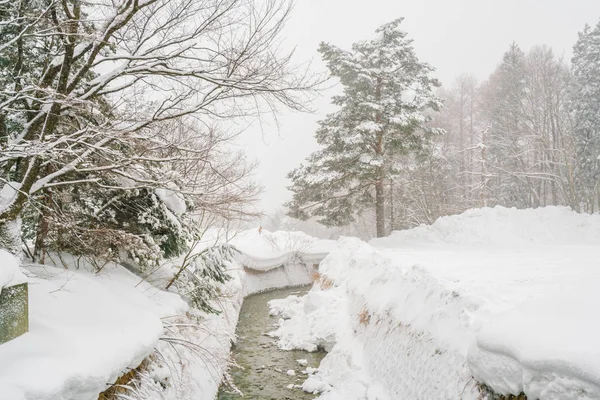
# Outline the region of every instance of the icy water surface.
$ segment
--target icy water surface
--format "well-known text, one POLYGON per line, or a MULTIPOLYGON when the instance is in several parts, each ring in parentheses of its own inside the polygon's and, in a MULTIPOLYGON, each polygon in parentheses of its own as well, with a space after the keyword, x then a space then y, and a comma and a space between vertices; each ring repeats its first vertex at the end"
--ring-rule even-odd
POLYGON ((302 351, 282 351, 278 349, 273 338, 263 335, 275 329, 274 325, 279 317, 269 316, 268 300, 284 298, 291 294, 304 295, 311 287, 281 289, 250 296, 245 299, 241 310, 239 322, 236 331, 238 339, 233 351, 234 360, 244 369, 233 368, 230 372, 237 387, 244 393, 244 397, 234 394, 228 393, 222 388, 217 396, 217 400, 235 400, 240 399, 263 400, 296 400, 313 399, 317 396, 303 392, 300 388, 287 389, 289 384, 300 385, 307 377, 300 372, 305 369, 295 361, 299 359, 307 359, 309 367, 317 367, 326 353, 310 353, 302 351), (296 375, 292 377, 286 373, 290 370, 294 370, 296 375))

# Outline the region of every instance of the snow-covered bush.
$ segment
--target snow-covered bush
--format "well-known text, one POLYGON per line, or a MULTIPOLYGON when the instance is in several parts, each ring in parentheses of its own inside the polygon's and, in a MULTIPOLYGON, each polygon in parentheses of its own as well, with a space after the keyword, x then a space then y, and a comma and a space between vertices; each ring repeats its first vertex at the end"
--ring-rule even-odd
POLYGON ((193 254, 189 253, 183 260, 179 268, 165 288, 169 289, 172 285, 176 287, 179 294, 186 298, 193 307, 208 313, 218 313, 218 309, 213 306, 212 302, 220 296, 219 289, 223 283, 229 281, 232 277, 225 271, 232 260, 237 251, 233 246, 225 244, 207 248, 200 252, 193 254))
POLYGON ((43 262, 47 252, 64 252, 74 255, 133 264, 142 271, 151 266, 156 266, 162 258, 178 256, 187 249, 187 243, 198 230, 193 221, 185 214, 178 215, 170 210, 167 206, 154 192, 147 189, 126 190, 118 189, 104 190, 86 186, 52 189, 51 197, 52 201, 47 207, 39 208, 35 207, 45 200, 40 199, 26 208, 23 220, 23 240, 33 244, 32 257, 38 261, 43 262))

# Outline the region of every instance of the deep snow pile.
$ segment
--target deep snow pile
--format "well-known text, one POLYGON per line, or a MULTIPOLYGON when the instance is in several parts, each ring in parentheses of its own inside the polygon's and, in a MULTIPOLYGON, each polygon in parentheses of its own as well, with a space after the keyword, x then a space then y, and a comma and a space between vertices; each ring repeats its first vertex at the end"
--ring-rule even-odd
POLYGON ((13 400, 28 399, 52 399, 79 400, 94 399, 122 374, 135 367, 153 351, 163 331, 161 317, 185 312, 187 306, 178 296, 158 290, 120 266, 108 265, 97 275, 80 270, 76 271, 46 266, 33 266, 24 268, 29 284, 29 304, 30 332, 0 346, 0 397, 13 400))
POLYGON ((156 400, 184 400, 213 399, 230 364, 230 347, 235 338, 235 331, 243 298, 245 273, 237 263, 231 262, 228 269, 232 279, 220 287, 221 297, 214 303, 220 314, 207 314, 192 308, 184 315, 174 315, 164 319, 166 328, 165 336, 174 340, 160 342, 157 349, 161 356, 151 367, 156 370, 159 378, 153 375, 153 380, 161 380, 168 383, 167 388, 156 396, 156 400))
POLYGON ((431 225, 424 225, 409 230, 393 232, 389 237, 372 240, 371 244, 377 247, 395 247, 413 245, 447 244, 470 245, 517 246, 540 245, 597 245, 600 241, 600 215, 579 214, 566 207, 559 207, 553 206, 544 208, 520 210, 498 206, 494 208, 471 209, 460 215, 441 217, 431 225))
MULTIPOLYGON (((499 207, 492 209, 472 210, 462 215, 440 219, 434 225, 396 233, 389 238, 375 240, 369 245, 355 239, 341 239, 339 247, 321 263, 321 275, 336 286, 329 292, 345 305, 333 312, 330 318, 339 321, 333 330, 337 343, 317 372, 306 381, 305 390, 324 390, 326 399, 378 399, 415 398, 476 399, 479 395, 476 380, 503 394, 525 392, 530 398, 557 399, 575 398, 586 399, 600 398, 600 324, 595 307, 600 301, 600 242, 600 217, 580 214, 558 207, 519 211, 499 207), (365 388, 349 394, 344 388, 357 377, 362 377, 365 388), (343 364, 347 374, 340 377, 334 364, 343 364)), ((302 306, 302 301, 309 302, 310 295, 297 302, 291 319, 282 322, 278 332, 282 348, 291 343, 310 343, 316 336, 319 311, 302 306)), ((280 304, 279 312, 288 312, 280 304)))
POLYGON ((317 239, 302 232, 293 232, 281 231, 271 232, 264 230, 252 229, 240 233, 229 242, 242 252, 237 261, 241 264, 256 271, 267 271, 278 268, 287 263, 302 262, 309 264, 319 263, 335 245, 335 241, 317 239))

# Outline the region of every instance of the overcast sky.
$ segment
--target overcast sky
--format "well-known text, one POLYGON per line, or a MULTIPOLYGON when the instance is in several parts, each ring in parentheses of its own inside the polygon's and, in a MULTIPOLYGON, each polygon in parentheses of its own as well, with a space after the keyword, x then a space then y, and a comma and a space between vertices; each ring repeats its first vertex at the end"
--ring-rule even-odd
MULTIPOLYGON (((517 42, 525 52, 533 45, 544 44, 551 46, 556 53, 570 60, 572 47, 585 23, 596 24, 600 17, 600 0, 297 0, 285 32, 285 45, 296 48, 296 60, 313 60, 313 66, 316 71, 325 69, 317 52, 318 45, 322 40, 347 49, 354 41, 370 39, 377 27, 398 17, 404 17, 403 27, 414 40, 414 46, 419 57, 436 68, 435 76, 446 86, 451 86, 456 76, 462 73, 473 73, 480 80, 485 79, 493 70, 512 41, 517 42)), ((285 187, 289 185, 286 174, 301 163, 310 153, 318 148, 313 136, 317 121, 333 109, 329 104, 330 90, 313 104, 315 114, 301 114, 284 111, 279 117, 279 129, 272 123, 255 124, 243 134, 240 140, 249 158, 261 162, 254 179, 265 187, 259 207, 269 214, 292 197, 285 187)))

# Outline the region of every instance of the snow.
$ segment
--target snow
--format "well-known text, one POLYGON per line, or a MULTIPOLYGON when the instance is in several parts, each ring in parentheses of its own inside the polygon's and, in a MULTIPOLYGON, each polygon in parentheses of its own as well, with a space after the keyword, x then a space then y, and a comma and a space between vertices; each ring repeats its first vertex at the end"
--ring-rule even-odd
POLYGON ((4 250, 0 249, 0 293, 3 287, 10 286, 24 281, 24 277, 20 271, 18 265, 18 260, 11 254, 4 250))
POLYGON ((345 298, 334 290, 321 290, 317 286, 310 291, 308 295, 303 297, 291 296, 285 299, 277 299, 269 302, 270 314, 281 317, 278 323, 278 328, 268 335, 278 338, 278 346, 284 350, 298 349, 313 352, 321 348, 330 352, 337 340, 337 327, 345 322, 343 313, 331 313, 331 309, 339 311, 346 306, 343 302, 345 298))
POLYGON ((181 194, 169 189, 159 188, 154 190, 158 198, 165 204, 168 209, 177 215, 180 215, 186 212, 187 207, 184 199, 181 194))
POLYGON ((166 365, 161 367, 165 370, 162 375, 171 384, 160 398, 167 400, 186 400, 209 399, 215 398, 223 377, 230 364, 230 350, 231 344, 235 339, 235 331, 243 299, 244 271, 233 261, 228 268, 233 279, 223 285, 221 289, 222 297, 214 304, 221 314, 205 314, 193 309, 188 310, 187 315, 174 315, 166 320, 174 326, 169 328, 169 336, 184 340, 202 349, 200 357, 196 348, 169 344, 161 341, 158 348, 166 365))
POLYGON ((567 207, 548 207, 531 210, 519 210, 498 206, 494 208, 471 209, 458 216, 442 217, 430 226, 421 226, 410 230, 395 232, 388 237, 371 241, 376 247, 395 247, 411 245, 418 246, 436 244, 471 245, 516 246, 522 247, 529 245, 594 245, 600 243, 600 215, 591 215, 575 213, 567 207))
POLYGON ((321 281, 305 297, 271 302, 271 311, 283 317, 273 335, 279 337, 279 347, 313 349, 326 337, 333 340, 333 347, 314 374, 303 385, 304 390, 322 392, 322 399, 376 399, 417 398, 473 399, 481 397, 476 382, 482 382, 500 394, 525 393, 530 399, 600 398, 600 348, 597 343, 600 332, 595 305, 600 302, 600 267, 600 216, 579 214, 561 206, 522 211, 498 207, 466 211, 463 215, 441 218, 432 225, 395 233, 387 238, 373 240, 368 244, 352 238, 343 238, 320 266, 321 281))
POLYGON ((12 399, 55 399, 76 400, 97 399, 99 393, 107 388, 107 383, 113 382, 130 368, 136 367, 153 351, 163 331, 161 317, 184 312, 187 307, 178 296, 158 290, 119 266, 108 265, 97 275, 81 270, 75 271, 47 266, 29 266, 24 269, 29 283, 29 306, 30 332, 0 346, 0 393, 12 399))
MULTIPOLYGON (((270 301, 270 313, 281 318, 271 334, 283 350, 329 351, 317 369, 306 366, 306 360, 296 360, 307 378, 301 388, 326 400, 389 400, 403 398, 481 399, 478 381, 500 394, 525 393, 530 399, 600 398, 600 324, 595 316, 600 284, 600 216, 579 214, 559 206, 524 211, 498 207, 472 210, 456 216, 441 218, 430 226, 422 226, 367 243, 354 238, 342 238, 338 242, 318 240, 299 232, 246 231, 229 241, 242 252, 228 267, 233 278, 222 287, 221 315, 201 316, 201 329, 187 325, 197 316, 185 316, 186 306, 178 296, 160 291, 118 266, 110 265, 97 276, 87 272, 32 266, 25 269, 30 286, 31 332, 0 347, 0 393, 9 393, 10 399, 39 398, 90 399, 130 367, 134 367, 157 346, 168 366, 154 365, 153 377, 178 382, 165 392, 165 399, 213 398, 229 363, 229 353, 243 297, 267 289, 317 282, 306 296, 270 301), (164 334, 161 319, 170 327, 168 333, 200 345, 211 355, 209 362, 195 358, 190 350, 176 348, 157 339, 164 334), (318 274, 313 266, 320 261, 318 274), (42 377, 32 382, 31 376, 42 377)), ((1 282, 8 282, 19 269, 9 253, 0 252, 0 263, 13 267, 2 269, 1 282)))
POLYGON ((231 244, 233 245, 247 256, 255 260, 268 259, 273 259, 293 253, 298 253, 304 256, 308 256, 312 255, 323 256, 336 246, 335 240, 323 240, 317 239, 302 232, 292 232, 284 231, 270 232, 266 230, 251 229, 241 233, 231 240, 231 244))
POLYGON ((18 182, 6 182, 0 191, 0 210, 3 209, 11 204, 22 184, 18 182))

